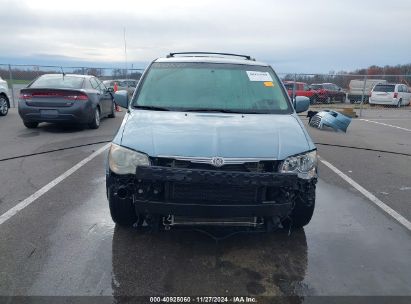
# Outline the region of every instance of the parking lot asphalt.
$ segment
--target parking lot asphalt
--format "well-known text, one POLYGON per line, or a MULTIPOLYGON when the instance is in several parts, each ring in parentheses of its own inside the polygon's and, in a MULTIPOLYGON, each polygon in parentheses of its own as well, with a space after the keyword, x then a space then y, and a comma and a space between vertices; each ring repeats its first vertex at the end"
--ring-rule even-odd
MULTIPOLYGON (((50 124, 42 124, 36 129, 29 129, 25 128, 15 109, 11 109, 9 114, 0 120, 0 160, 8 158, 70 147, 111 140, 120 124, 122 115, 114 119, 103 119, 99 130, 93 130, 67 126, 58 126, 50 124)), ((96 149, 96 144, 73 149, 64 150, 35 156, 17 158, 6 161, 0 161, 0 215, 21 201, 86 157, 96 149)))
MULTIPOLYGON (((411 221, 411 111, 397 110, 378 111, 371 112, 361 118, 353 119, 346 133, 338 132, 328 129, 320 130, 307 126, 309 132, 318 149, 320 156, 334 165, 385 203, 411 221), (388 151, 393 153, 380 152, 388 151), (395 128, 399 126, 403 129, 395 128)), ((337 176, 333 175, 326 179, 336 185, 346 186, 345 182, 337 176)), ((309 120, 302 116, 303 122, 307 125, 309 120)))
MULTIPOLYGON (((116 227, 111 220, 105 195, 104 166, 106 155, 105 151, 92 159, 19 212, 0 225, 0 295, 106 295, 116 297, 134 295, 347 295, 411 295, 411 265, 408 260, 411 249, 411 233, 327 167, 320 163, 320 178, 317 189, 317 206, 312 222, 304 229, 292 232, 289 237, 286 230, 268 234, 242 234, 218 241, 199 231, 175 231, 141 234, 134 230, 116 227)), ((331 163, 404 217, 411 219, 410 201, 411 185, 410 156, 331 146, 318 145, 319 156, 331 163)), ((4 161, 0 161, 0 216, 103 146, 96 144, 76 148, 4 161)), ((0 119, 0 159, 54 149, 110 140, 121 122, 121 115, 114 119, 104 119, 99 130, 79 129, 45 125, 35 130, 25 129, 13 108, 8 115, 0 119)), ((316 142, 405 153, 411 153, 411 132, 396 128, 355 119, 346 134, 307 128, 316 142)), ((362 118, 399 126, 411 130, 410 114, 403 110, 397 113, 390 111, 380 114, 374 112, 362 118)))

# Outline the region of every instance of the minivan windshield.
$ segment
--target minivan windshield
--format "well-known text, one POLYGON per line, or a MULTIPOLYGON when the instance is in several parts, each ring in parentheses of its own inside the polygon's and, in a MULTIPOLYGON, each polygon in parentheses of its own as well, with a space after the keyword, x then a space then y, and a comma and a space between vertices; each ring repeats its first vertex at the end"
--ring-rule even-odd
POLYGON ((253 113, 292 113, 287 96, 281 86, 279 80, 270 67, 234 64, 202 63, 163 63, 152 64, 141 86, 132 103, 133 107, 149 109, 163 109, 179 111, 199 111, 253 113))

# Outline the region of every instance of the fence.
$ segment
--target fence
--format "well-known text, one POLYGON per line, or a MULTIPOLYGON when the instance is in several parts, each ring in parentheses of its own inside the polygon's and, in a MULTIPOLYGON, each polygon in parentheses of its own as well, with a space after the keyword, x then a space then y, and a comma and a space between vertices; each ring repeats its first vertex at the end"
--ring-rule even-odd
POLYGON ((85 67, 72 67, 50 66, 28 65, 20 65, 0 64, 0 77, 8 82, 10 101, 10 107, 16 107, 20 93, 20 90, 25 87, 31 82, 43 74, 56 73, 77 74, 97 76, 100 80, 119 79, 136 79, 138 81, 144 69, 139 69, 107 68, 85 67))
POLYGON ((353 74, 303 74, 281 73, 279 75, 289 93, 290 97, 299 96, 305 96, 309 98, 311 104, 310 109, 315 110, 327 108, 328 109, 350 109, 354 110, 358 116, 362 116, 364 111, 387 110, 397 111, 400 110, 411 110, 411 74, 405 75, 391 75, 383 74, 379 75, 353 74))
MULTIPOLYGON (((310 74, 278 73, 290 96, 306 96, 310 98, 312 110, 325 109, 354 109, 359 117, 366 111, 385 110, 389 109, 393 111, 410 110, 411 90, 411 74, 405 75, 389 75, 383 74, 379 75, 339 74, 310 74)), ((81 67, 42 66, 34 65, 18 65, 0 64, 0 76, 9 83, 10 107, 16 107, 21 90, 39 76, 48 73, 71 73, 98 76, 101 80, 116 79, 139 79, 144 69, 136 69, 81 67)))

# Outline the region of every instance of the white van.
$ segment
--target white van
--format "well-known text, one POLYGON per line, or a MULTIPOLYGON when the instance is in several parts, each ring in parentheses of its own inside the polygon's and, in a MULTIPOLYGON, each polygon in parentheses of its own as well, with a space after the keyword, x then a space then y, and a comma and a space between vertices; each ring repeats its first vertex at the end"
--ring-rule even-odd
POLYGON ((387 105, 392 105, 400 107, 402 105, 409 105, 411 97, 411 92, 407 85, 401 84, 390 84, 376 84, 371 93, 371 96, 369 101, 370 105, 378 104, 387 105))
POLYGON ((364 80, 351 80, 349 84, 349 90, 347 96, 350 102, 350 103, 361 102, 363 93, 363 89, 364 91, 364 102, 367 103, 371 94, 371 91, 375 85, 380 84, 384 84, 388 82, 386 80, 376 79, 367 79, 365 82, 365 91, 364 88, 364 80))

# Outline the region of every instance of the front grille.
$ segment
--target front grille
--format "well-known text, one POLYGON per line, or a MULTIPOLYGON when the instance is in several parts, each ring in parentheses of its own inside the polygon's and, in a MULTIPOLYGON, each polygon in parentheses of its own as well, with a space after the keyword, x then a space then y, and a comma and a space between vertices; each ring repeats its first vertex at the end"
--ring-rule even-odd
POLYGON ((234 205, 241 205, 258 204, 269 201, 280 203, 287 199, 288 191, 300 189, 297 174, 263 173, 208 170, 205 170, 151 166, 143 167, 137 167, 134 182, 134 196, 137 201, 153 201, 186 204, 234 205))
POLYGON ((187 184, 183 183, 173 183, 170 188, 170 201, 176 201, 182 203, 195 203, 220 204, 246 204, 255 203, 261 200, 259 193, 258 188, 249 186, 221 185, 187 184))
POLYGON ((151 161, 154 166, 158 166, 174 168, 200 169, 203 170, 227 171, 242 172, 254 172, 258 173, 269 172, 277 172, 279 161, 272 161, 248 162, 241 164, 227 164, 220 167, 215 167, 209 164, 199 163, 195 163, 190 161, 182 160, 177 160, 172 158, 158 157, 152 157, 151 161))
POLYGON ((313 116, 309 124, 313 127, 319 128, 321 121, 321 117, 317 115, 313 116))

